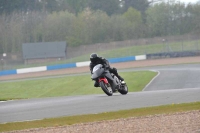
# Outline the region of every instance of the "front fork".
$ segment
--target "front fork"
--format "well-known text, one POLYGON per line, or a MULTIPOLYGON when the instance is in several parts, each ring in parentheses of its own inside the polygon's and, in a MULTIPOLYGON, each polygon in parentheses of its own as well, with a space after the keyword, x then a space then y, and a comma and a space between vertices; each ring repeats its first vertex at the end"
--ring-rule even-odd
POLYGON ((108 78, 103 77, 105 78, 99 78, 99 82, 103 81, 105 84, 112 88, 113 92, 116 92, 117 89, 118 91, 119 86, 117 85, 115 85, 115 83, 110 84, 107 79, 108 78), (118 88, 116 88, 117 86, 118 88))
POLYGON ((106 77, 99 78, 99 82, 102 81, 107 84, 109 83, 112 89, 112 90, 116 90, 117 89, 116 86, 117 88, 117 83, 116 82, 111 75, 109 71, 108 71, 104 73, 105 75, 104 76, 106 77), (110 82, 108 82, 109 79, 110 82))
POLYGON ((100 78, 99 81, 100 83, 102 81, 106 84, 108 84, 108 80, 105 78, 100 78))

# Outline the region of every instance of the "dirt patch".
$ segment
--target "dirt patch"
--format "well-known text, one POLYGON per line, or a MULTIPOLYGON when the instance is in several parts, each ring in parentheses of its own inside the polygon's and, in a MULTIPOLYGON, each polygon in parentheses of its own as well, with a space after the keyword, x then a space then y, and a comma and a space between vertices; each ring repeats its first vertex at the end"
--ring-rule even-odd
MULTIPOLYGON (((139 67, 153 66, 164 65, 180 64, 185 63, 200 63, 200 56, 196 56, 198 57, 190 57, 176 58, 158 59, 150 60, 134 61, 130 62, 116 63, 110 65, 113 67, 117 67, 115 68, 120 69, 132 68, 139 67)), ((56 70, 47 71, 41 72, 37 72, 21 74, 12 75, 0 76, 0 81, 6 80, 19 79, 28 78, 41 77, 46 76, 63 75, 71 74, 82 73, 89 73, 89 66, 87 67, 71 68, 56 70)))
POLYGON ((57 127, 41 128, 25 130, 9 132, 7 133, 148 133, 160 133, 158 132, 167 133, 199 133, 200 131, 200 110, 195 111, 185 112, 180 113, 157 115, 142 117, 129 118, 121 119, 116 120, 104 121, 90 123, 74 124, 76 125, 57 127))

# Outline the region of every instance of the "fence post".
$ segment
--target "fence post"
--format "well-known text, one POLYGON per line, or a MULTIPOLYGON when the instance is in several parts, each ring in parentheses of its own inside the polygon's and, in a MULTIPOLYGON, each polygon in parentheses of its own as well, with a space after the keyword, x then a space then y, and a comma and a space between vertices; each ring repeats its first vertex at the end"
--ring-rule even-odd
POLYGON ((1 66, 1 70, 4 70, 4 66, 3 59, 2 57, 0 61, 1 66))
POLYGON ((162 39, 163 45, 163 52, 165 52, 165 39, 162 39))
POLYGON ((183 52, 183 40, 182 43, 181 48, 183 52))
POLYGON ((199 51, 199 41, 197 41, 196 44, 196 50, 199 51))

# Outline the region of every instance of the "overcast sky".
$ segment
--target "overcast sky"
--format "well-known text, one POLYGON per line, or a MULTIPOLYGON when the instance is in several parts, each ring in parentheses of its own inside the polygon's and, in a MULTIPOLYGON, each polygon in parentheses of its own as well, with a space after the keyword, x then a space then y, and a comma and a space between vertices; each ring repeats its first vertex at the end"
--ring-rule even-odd
MULTIPOLYGON (((178 1, 186 3, 186 4, 191 3, 195 3, 199 1, 200 1, 200 0, 176 0, 174 1, 178 1)), ((171 0, 163 0, 167 2, 171 0)), ((150 1, 152 0, 148 0, 150 1)))
POLYGON ((190 3, 195 3, 199 0, 179 0, 179 1, 187 3, 192 2, 190 3))

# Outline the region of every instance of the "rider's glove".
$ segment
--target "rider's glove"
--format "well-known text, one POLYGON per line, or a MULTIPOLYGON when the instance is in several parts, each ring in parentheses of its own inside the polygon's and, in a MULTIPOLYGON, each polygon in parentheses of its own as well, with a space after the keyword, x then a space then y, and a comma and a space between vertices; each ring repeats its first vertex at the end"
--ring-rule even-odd
POLYGON ((103 64, 103 66, 106 70, 109 66, 107 64, 103 64))

